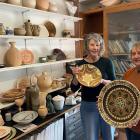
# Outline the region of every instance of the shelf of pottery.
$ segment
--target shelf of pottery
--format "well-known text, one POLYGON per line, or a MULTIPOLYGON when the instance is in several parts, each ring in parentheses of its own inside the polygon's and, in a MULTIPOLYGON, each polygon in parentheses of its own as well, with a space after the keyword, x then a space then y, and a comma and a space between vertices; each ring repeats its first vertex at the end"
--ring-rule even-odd
MULTIPOLYGON (((77 22, 82 19, 78 17, 74 17, 77 7, 73 5, 73 2, 69 1, 59 0, 55 0, 50 3, 46 0, 47 1, 41 0, 8 0, 7 3, 3 0, 0 0, 0 92, 4 92, 10 89, 17 88, 17 85, 27 85, 31 83, 30 77, 33 75, 41 75, 42 72, 46 72, 53 80, 61 78, 65 73, 65 63, 81 59, 82 58, 75 58, 75 42, 83 39, 75 37, 74 25, 76 21, 77 22)), ((65 84, 60 84, 60 81, 58 85, 52 90, 57 90, 63 88, 65 84)), ((50 88, 48 92, 53 92, 50 88)))

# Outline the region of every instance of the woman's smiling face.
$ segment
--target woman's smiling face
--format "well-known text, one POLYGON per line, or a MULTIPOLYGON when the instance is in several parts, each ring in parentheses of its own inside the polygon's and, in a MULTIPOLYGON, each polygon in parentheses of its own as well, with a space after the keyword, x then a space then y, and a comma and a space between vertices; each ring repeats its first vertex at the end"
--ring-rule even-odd
POLYGON ((140 47, 134 47, 133 49, 132 47, 131 56, 132 62, 138 67, 140 67, 140 47))
POLYGON ((100 42, 99 41, 97 42, 93 39, 92 39, 89 41, 88 48, 90 55, 96 57, 94 56, 99 56, 100 50, 100 42))

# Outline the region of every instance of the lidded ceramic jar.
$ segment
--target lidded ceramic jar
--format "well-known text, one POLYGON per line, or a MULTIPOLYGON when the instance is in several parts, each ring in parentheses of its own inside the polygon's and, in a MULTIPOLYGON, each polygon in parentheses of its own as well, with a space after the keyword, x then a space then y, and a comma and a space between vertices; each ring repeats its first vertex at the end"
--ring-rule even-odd
POLYGON ((52 81, 51 75, 50 77, 46 72, 41 72, 43 73, 39 76, 35 76, 37 77, 37 84, 41 92, 45 92, 51 87, 52 81))
POLYGON ((15 42, 10 42, 9 41, 10 47, 7 51, 4 58, 5 64, 7 66, 13 67, 16 66, 20 66, 22 63, 22 58, 19 50, 17 49, 15 44, 17 43, 15 42))
POLYGON ((48 10, 49 6, 49 0, 36 0, 36 8, 42 10, 46 10, 44 11, 48 10))
POLYGON ((64 104, 65 98, 62 96, 58 95, 52 98, 52 99, 54 106, 55 109, 58 110, 62 110, 64 106, 64 104))
POLYGON ((22 6, 31 8, 35 8, 36 6, 36 0, 22 0, 22 6))

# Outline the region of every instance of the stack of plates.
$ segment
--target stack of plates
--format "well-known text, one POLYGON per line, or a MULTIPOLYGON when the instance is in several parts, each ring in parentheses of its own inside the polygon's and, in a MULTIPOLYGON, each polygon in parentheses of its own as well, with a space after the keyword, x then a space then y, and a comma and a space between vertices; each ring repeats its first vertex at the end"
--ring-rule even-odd
POLYGON ((101 0, 100 3, 104 6, 109 6, 121 3, 123 1, 121 0, 101 0))
POLYGON ((15 99, 23 97, 25 94, 22 90, 23 89, 12 89, 4 93, 0 94, 0 101, 3 102, 14 102, 15 100, 15 99))
POLYGON ((0 126, 0 139, 5 140, 11 140, 16 134, 16 129, 12 127, 4 126, 0 126))

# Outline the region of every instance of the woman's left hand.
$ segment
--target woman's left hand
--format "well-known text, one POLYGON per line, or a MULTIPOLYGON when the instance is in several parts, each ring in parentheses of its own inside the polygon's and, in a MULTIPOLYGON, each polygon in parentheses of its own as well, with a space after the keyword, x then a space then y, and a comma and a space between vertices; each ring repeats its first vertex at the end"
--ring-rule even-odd
POLYGON ((140 119, 140 118, 138 118, 132 123, 128 124, 128 127, 131 128, 132 128, 132 127, 137 125, 140 119))
POLYGON ((111 80, 109 80, 101 79, 101 83, 103 83, 105 85, 111 82, 111 80))

